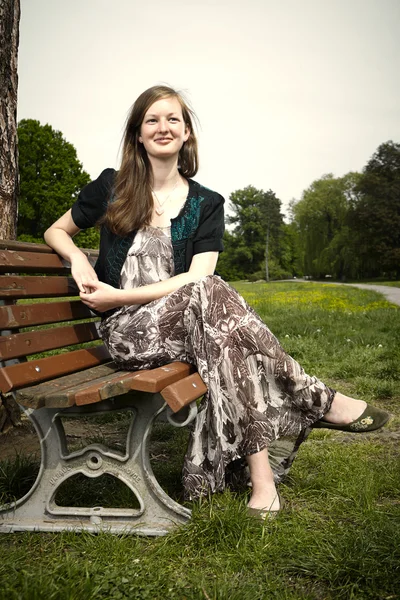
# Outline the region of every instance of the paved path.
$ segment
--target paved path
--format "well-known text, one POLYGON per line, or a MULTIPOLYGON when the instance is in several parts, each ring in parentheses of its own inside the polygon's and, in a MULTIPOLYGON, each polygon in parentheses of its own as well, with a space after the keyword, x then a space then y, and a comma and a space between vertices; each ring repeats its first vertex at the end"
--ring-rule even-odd
POLYGON ((344 285, 349 285, 363 289, 367 289, 379 292, 380 293, 385 296, 388 301, 394 304, 400 305, 400 288, 388 286, 369 284, 357 284, 354 283, 350 284, 341 284, 344 285))

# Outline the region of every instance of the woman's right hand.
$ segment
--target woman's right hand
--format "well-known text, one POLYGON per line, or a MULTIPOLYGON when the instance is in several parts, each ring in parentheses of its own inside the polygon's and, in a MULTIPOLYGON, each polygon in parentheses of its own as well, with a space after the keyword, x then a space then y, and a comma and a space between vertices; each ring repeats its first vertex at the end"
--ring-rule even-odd
POLYGON ((88 258, 80 251, 79 251, 70 256, 71 264, 71 272, 72 276, 76 283, 80 292, 89 293, 93 291, 89 283, 92 280, 98 281, 97 275, 93 268, 89 262, 88 258))
POLYGON ((46 231, 44 235, 46 243, 71 264, 71 274, 77 285, 80 292, 87 293, 91 293, 92 290, 89 284, 90 280, 98 280, 97 275, 83 252, 76 247, 72 239, 80 230, 75 224, 72 217, 70 209, 61 217, 46 231))

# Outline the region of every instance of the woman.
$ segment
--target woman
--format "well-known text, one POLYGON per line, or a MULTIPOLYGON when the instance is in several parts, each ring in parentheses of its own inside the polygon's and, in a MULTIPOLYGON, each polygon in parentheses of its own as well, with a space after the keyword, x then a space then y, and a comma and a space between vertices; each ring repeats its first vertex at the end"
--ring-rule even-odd
POLYGON ((223 198, 192 180, 198 169, 197 142, 192 121, 193 114, 179 94, 169 87, 156 86, 142 93, 132 107, 125 132, 120 172, 108 169, 84 188, 72 208, 45 232, 45 241, 71 263, 72 274, 79 288, 82 302, 103 315, 101 334, 114 360, 124 369, 152 368, 177 360, 195 364, 209 391, 202 401, 185 460, 183 476, 186 495, 192 499, 206 493, 224 490, 226 468, 246 456, 253 491, 248 504, 250 512, 263 518, 280 510, 280 500, 268 456, 268 447, 281 436, 294 436, 298 446, 308 427, 319 426, 356 431, 378 429, 388 420, 388 414, 334 391, 314 377, 309 377, 283 349, 266 326, 240 295, 214 274, 224 230, 223 198), (101 222, 100 256, 95 271, 71 239, 77 232, 101 222))

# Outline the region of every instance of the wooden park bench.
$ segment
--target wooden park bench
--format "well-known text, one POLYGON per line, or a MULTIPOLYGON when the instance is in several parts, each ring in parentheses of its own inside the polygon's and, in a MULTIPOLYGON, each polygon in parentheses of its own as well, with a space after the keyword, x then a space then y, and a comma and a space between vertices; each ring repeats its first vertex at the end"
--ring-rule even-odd
MULTIPOLYGON (((81 530, 137 533, 144 535, 162 535, 178 524, 186 522, 192 512, 168 496, 157 482, 150 464, 148 444, 154 421, 162 416, 176 427, 186 426, 197 415, 196 400, 206 392, 206 387, 199 375, 187 363, 175 362, 153 370, 121 371, 112 361, 104 345, 98 342, 98 318, 79 300, 76 284, 69 275, 69 265, 46 245, 2 240, 0 246, 0 392, 4 399, 10 394, 33 423, 40 440, 41 462, 38 476, 31 490, 21 499, 0 508, 0 532, 81 530), (69 452, 62 418, 85 416, 126 409, 134 412, 123 453, 99 444, 91 444, 78 451, 69 452), (55 498, 60 486, 78 473, 94 479, 106 474, 116 477, 129 487, 138 499, 138 508, 73 507, 57 505, 55 498), (50 351, 89 342, 93 345, 57 354, 50 351)), ((84 250, 91 262, 95 261, 98 252, 84 250)))

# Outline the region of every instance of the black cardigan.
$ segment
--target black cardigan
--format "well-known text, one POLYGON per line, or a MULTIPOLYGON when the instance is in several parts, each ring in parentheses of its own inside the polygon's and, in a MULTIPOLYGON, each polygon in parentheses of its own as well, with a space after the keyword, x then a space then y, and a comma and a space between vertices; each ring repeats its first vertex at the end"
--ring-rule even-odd
MULTIPOLYGON (((185 203, 178 216, 171 220, 171 237, 174 255, 175 274, 180 274, 189 270, 193 255, 204 252, 213 251, 222 252, 223 248, 222 238, 224 231, 224 198, 219 194, 208 189, 195 181, 188 179, 189 191, 185 203)), ((72 208, 72 218, 77 227, 81 229, 86 229, 94 226, 104 214, 111 198, 116 173, 115 169, 105 169, 98 178, 87 185, 83 188, 72 208)), ((95 270, 100 280, 118 288, 120 279, 120 274, 129 249, 132 244, 136 231, 125 237, 121 237, 111 232, 106 226, 101 225, 99 257, 95 266, 95 270)))

